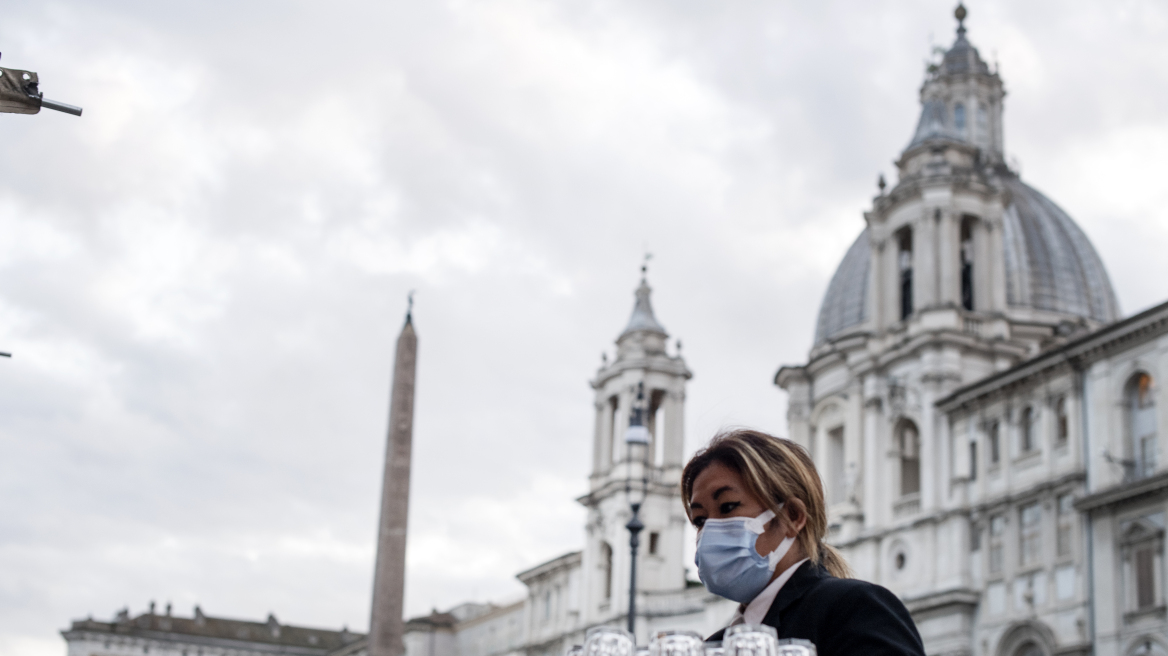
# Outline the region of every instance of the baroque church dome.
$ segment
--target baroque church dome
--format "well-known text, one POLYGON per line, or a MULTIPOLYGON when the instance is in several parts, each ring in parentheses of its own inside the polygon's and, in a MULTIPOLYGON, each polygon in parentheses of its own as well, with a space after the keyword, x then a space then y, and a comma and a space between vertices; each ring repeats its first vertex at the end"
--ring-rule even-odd
MULTIPOLYGON (((985 112, 984 104, 966 114, 967 91, 962 87, 971 76, 998 79, 966 38, 964 25, 959 26, 955 43, 930 70, 922 92, 920 121, 904 154, 911 154, 947 142, 976 148, 985 173, 983 180, 1001 197, 1005 296, 1007 309, 1029 309, 1085 319, 1098 323, 1110 323, 1119 317, 1118 305, 1106 270, 1092 243, 1066 212, 1039 191, 1023 182, 1001 162, 1000 125, 1000 102, 997 114, 985 112), (962 89, 955 94, 949 91, 955 87, 962 89)), ((819 311, 814 343, 818 345, 867 323, 873 310, 869 295, 872 260, 869 228, 865 228, 848 250, 828 286, 819 311)))
MULTIPOLYGON (((1009 201, 1003 217, 1007 303, 1012 307, 1029 308, 1085 318, 1102 323, 1109 323, 1119 318, 1118 305, 1108 275, 1099 256, 1087 237, 1070 216, 1042 193, 1012 175, 1002 179, 1009 201)), ((829 283, 819 311, 815 339, 817 345, 865 322, 869 314, 868 294, 870 263, 868 233, 865 228, 850 247, 829 283)))

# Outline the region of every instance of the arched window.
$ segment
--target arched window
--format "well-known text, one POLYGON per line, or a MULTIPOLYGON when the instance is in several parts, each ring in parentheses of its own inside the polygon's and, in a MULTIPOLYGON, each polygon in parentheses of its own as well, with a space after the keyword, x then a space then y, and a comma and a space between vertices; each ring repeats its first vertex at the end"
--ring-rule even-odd
POLYGON ((603 575, 604 585, 604 599, 608 600, 612 598, 613 576, 613 551, 611 546, 606 542, 601 542, 600 554, 601 556, 601 567, 603 575))
POLYGON ((954 108, 954 127, 959 134, 964 133, 966 125, 966 113, 965 106, 961 103, 957 103, 954 108))
POLYGON ((1026 642, 1019 646, 1014 652, 1014 656, 1045 656, 1045 652, 1036 642, 1026 642))
POLYGON ((898 233, 898 262, 900 290, 900 320, 906 320, 913 312, 913 254, 912 231, 907 226, 898 233))
POLYGON ((972 217, 964 217, 961 224, 960 243, 960 258, 961 302, 963 309, 971 312, 974 308, 974 288, 973 269, 974 259, 973 224, 976 219, 972 217))
POLYGON ((1128 384, 1126 393, 1127 421, 1127 457, 1129 477, 1137 479, 1147 477, 1154 473, 1156 466, 1156 419, 1152 386, 1153 380, 1151 376, 1142 372, 1132 377, 1128 384))
POLYGON ((915 424, 908 420, 903 420, 897 429, 897 448, 899 453, 900 467, 900 495, 905 495, 919 493, 920 489, 920 441, 919 432, 915 424))

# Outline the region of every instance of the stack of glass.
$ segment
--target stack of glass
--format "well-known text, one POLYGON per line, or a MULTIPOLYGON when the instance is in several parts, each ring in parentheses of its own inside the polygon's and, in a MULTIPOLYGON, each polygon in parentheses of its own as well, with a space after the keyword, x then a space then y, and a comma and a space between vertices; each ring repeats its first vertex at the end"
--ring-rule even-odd
POLYGON ((778 640, 774 627, 758 624, 740 624, 729 627, 725 632, 723 642, 705 642, 700 634, 688 631, 659 631, 652 639, 648 648, 637 648, 633 636, 626 631, 611 627, 596 627, 588 629, 584 646, 577 645, 568 650, 566 656, 817 656, 815 645, 808 640, 790 639, 778 640))

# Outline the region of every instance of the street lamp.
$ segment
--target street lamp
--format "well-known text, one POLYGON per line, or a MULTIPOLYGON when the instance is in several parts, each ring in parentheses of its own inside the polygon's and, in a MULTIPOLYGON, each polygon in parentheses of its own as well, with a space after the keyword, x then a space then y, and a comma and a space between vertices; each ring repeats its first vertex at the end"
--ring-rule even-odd
POLYGON ((37 114, 42 107, 78 116, 82 115, 82 108, 45 98, 39 88, 39 78, 35 72, 15 69, 0 68, 0 113, 37 114))
POLYGON ((631 493, 631 476, 634 445, 646 450, 650 443, 648 430, 644 424, 645 407, 644 386, 642 381, 637 388, 637 395, 631 409, 629 424, 625 437, 627 455, 626 472, 626 494, 630 500, 631 518, 626 526, 630 534, 630 576, 628 618, 627 623, 628 631, 635 636, 636 600, 636 568, 639 543, 639 533, 645 528, 639 517, 639 511, 647 491, 647 468, 643 465, 641 470, 642 478, 642 501, 633 501, 631 493))

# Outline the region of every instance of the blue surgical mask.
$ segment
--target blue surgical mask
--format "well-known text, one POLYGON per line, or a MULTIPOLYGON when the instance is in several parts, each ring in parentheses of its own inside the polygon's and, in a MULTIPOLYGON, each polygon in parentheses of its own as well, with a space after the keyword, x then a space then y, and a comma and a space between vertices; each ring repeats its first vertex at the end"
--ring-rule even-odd
POLYGON ((742 603, 749 603, 769 584, 777 564, 790 549, 794 542, 794 537, 786 537, 775 550, 766 555, 759 554, 755 546, 759 535, 763 533, 766 525, 775 515, 774 511, 769 510, 754 518, 738 517, 718 519, 707 519, 699 531, 695 561, 700 579, 711 593, 742 603))

